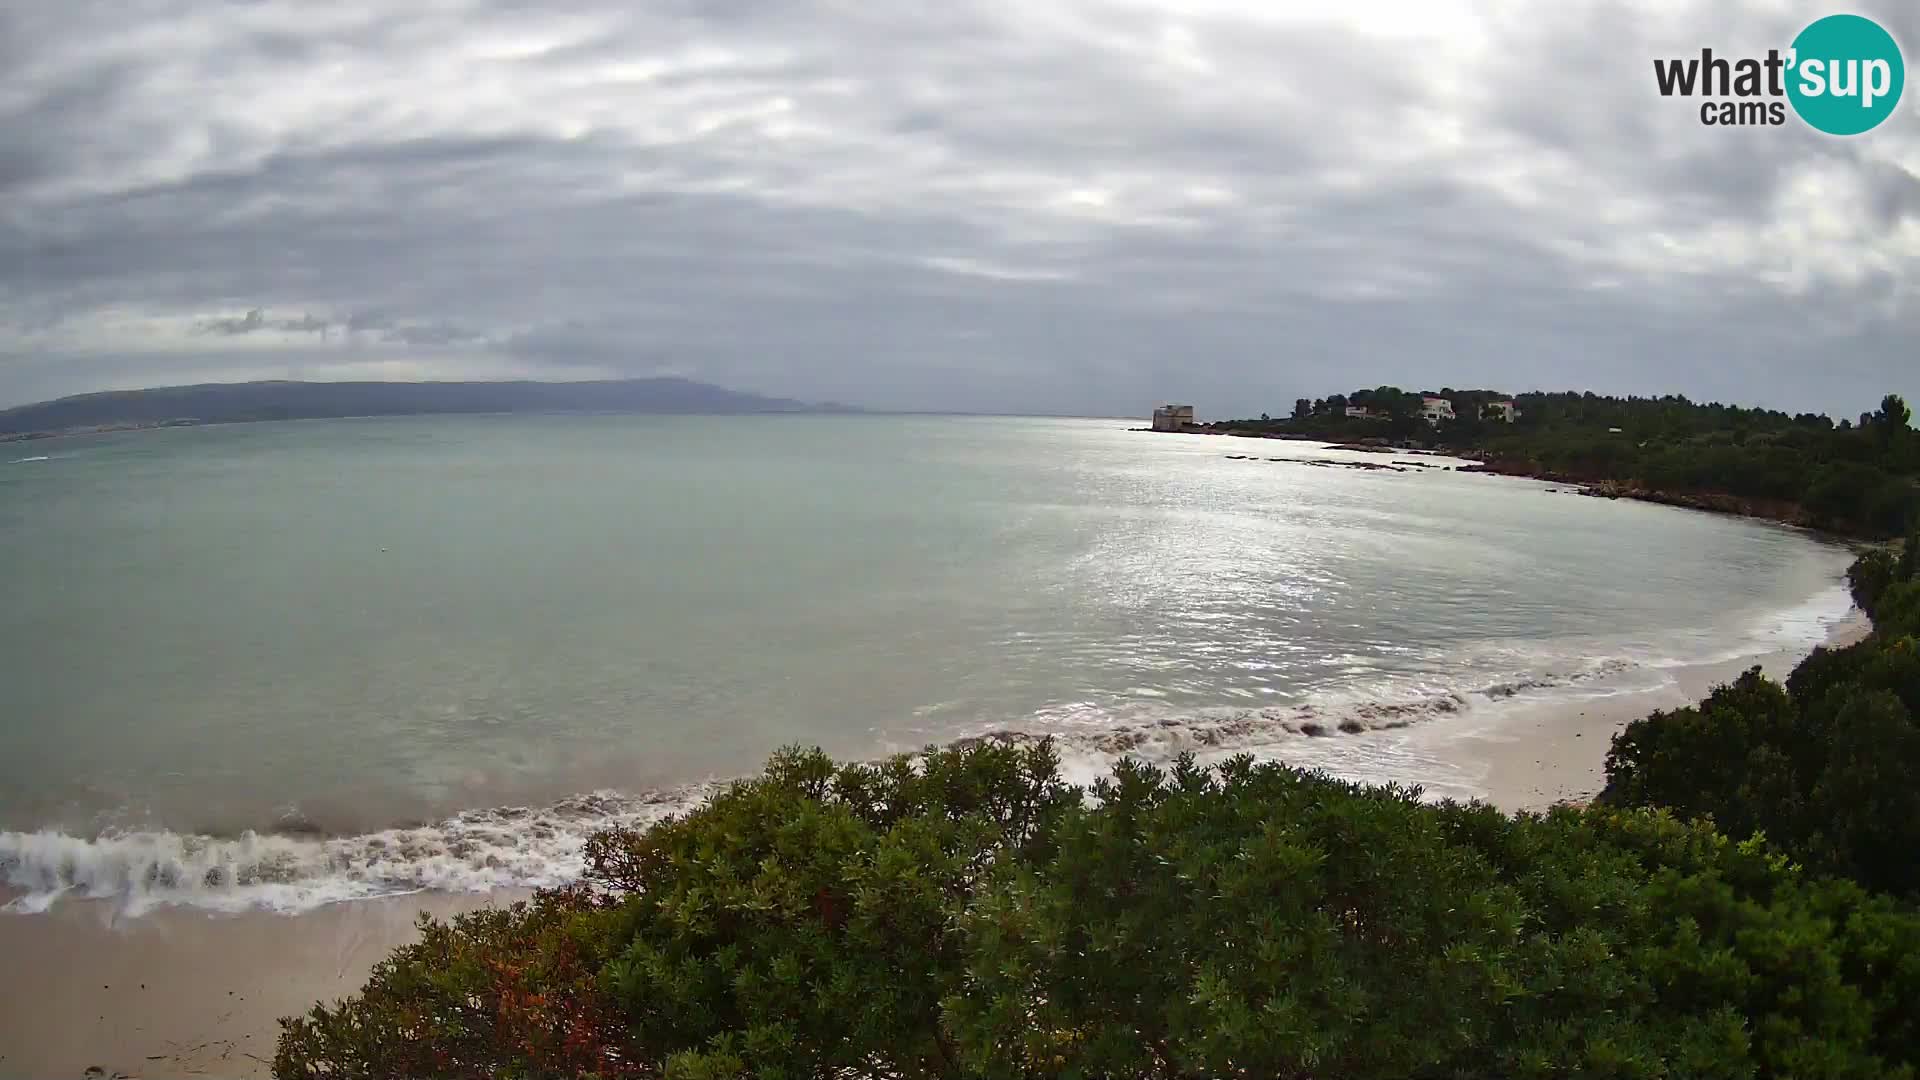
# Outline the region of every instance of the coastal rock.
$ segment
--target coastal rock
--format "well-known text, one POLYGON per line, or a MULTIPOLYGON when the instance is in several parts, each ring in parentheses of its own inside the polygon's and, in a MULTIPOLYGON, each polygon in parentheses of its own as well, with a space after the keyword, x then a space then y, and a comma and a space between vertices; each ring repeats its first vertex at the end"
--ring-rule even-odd
POLYGON ((1597 480, 1574 473, 1542 467, 1536 462, 1523 460, 1487 459, 1474 464, 1459 467, 1457 471, 1529 478, 1568 486, 1554 491, 1611 499, 1623 498, 1691 509, 1765 519, 1798 526, 1810 526, 1813 517, 1799 503, 1787 500, 1740 496, 1715 492, 1681 492, 1657 490, 1631 481, 1597 480))
MULTIPOLYGON (((1343 468, 1372 471, 1407 472, 1414 463, 1381 464, 1372 462, 1341 461, 1329 459, 1265 458, 1264 461, 1272 463, 1287 463, 1326 468, 1343 468)), ((1226 460, 1239 460, 1258 461, 1264 460, 1251 455, 1226 455, 1226 460)))
MULTIPOLYGON (((1335 461, 1329 457, 1267 457, 1266 461, 1274 461, 1283 465, 1310 465, 1316 469, 1363 469, 1377 473, 1409 473, 1409 467, 1401 467, 1412 463, 1395 463, 1391 465, 1381 465, 1375 461, 1335 461)), ((1229 454, 1226 461, 1261 461, 1260 457, 1249 454, 1229 454)))

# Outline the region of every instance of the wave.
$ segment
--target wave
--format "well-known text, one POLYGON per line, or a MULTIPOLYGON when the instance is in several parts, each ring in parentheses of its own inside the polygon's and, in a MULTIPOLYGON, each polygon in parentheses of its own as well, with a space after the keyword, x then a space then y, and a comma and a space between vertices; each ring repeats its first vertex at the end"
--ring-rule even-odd
MULTIPOLYGON (((592 832, 611 827, 641 827, 697 806, 726 787, 727 780, 709 780, 637 793, 593 792, 537 808, 509 807, 465 811, 437 824, 330 838, 311 823, 229 837, 150 830, 113 830, 90 839, 56 831, 0 832, 0 884, 16 894, 0 911, 40 913, 66 896, 114 900, 127 916, 168 904, 225 912, 264 910, 292 914, 335 902, 429 891, 464 893, 559 886, 577 879, 584 868, 583 845, 592 832)), ((1546 656, 1510 645, 1490 644, 1455 655, 1458 670, 1565 668, 1543 674, 1486 675, 1475 688, 1353 688, 1303 703, 1279 706, 1184 708, 1153 698, 1116 706, 1081 701, 1039 711, 1014 727, 1001 724, 960 731, 947 745, 1028 744, 1052 737, 1069 780, 1083 783, 1104 774, 1123 756, 1164 763, 1187 751, 1210 761, 1241 752, 1309 765, 1334 763, 1354 779, 1431 777, 1436 761, 1398 761, 1394 740, 1350 738, 1398 731, 1431 721, 1496 718, 1508 709, 1642 692, 1672 684, 1667 670, 1723 657, 1681 659, 1663 649, 1637 657, 1546 656)), ((1819 644, 1853 609, 1844 585, 1751 622, 1732 657, 1819 644)))
POLYGON ((1572 697, 1619 692, 1609 681, 1641 666, 1624 658, 1595 660, 1579 670, 1497 681, 1469 690, 1432 692, 1398 699, 1336 700, 1260 708, 1222 707, 1175 711, 1157 705, 1118 714, 1089 701, 1043 711, 1021 727, 996 727, 966 735, 949 745, 962 746, 984 743, 1025 745, 1052 738, 1072 776, 1099 775, 1123 756, 1165 763, 1184 753, 1216 758, 1238 753, 1282 756, 1300 740, 1402 730, 1427 721, 1461 716, 1526 695, 1572 697))
MULTIPOLYGON (((595 831, 614 826, 641 827, 697 806, 724 788, 727 781, 710 780, 640 793, 594 792, 538 808, 510 807, 464 811, 438 824, 327 838, 306 827, 221 837, 156 830, 110 831, 90 839, 56 831, 0 832, 0 882, 18 894, 0 911, 41 913, 65 897, 115 900, 124 915, 137 916, 159 905, 177 905, 222 912, 261 910, 292 914, 332 903, 426 891, 462 893, 559 886, 580 877, 584 842, 595 831)), ((1262 709, 1216 708, 1177 713, 1155 703, 1159 715, 1114 712, 1084 703, 1042 711, 1020 727, 995 727, 965 735, 947 745, 1019 744, 1054 738, 1067 776, 1081 782, 1103 774, 1122 756, 1164 761, 1189 750, 1208 757, 1243 752, 1283 757, 1289 744, 1402 728, 1535 693, 1569 691, 1635 666, 1625 661, 1605 661, 1571 673, 1498 682, 1463 692, 1442 692, 1399 700, 1332 702, 1262 709)))
POLYGON ((1649 668, 1667 669, 1715 664, 1782 653, 1802 653, 1833 640, 1836 631, 1852 619, 1864 617, 1854 605, 1848 586, 1837 582, 1794 605, 1762 613, 1727 632, 1722 630, 1704 631, 1699 636, 1708 644, 1648 660, 1649 668))
MULTIPOLYGON (((166 904, 225 912, 263 910, 292 914, 337 902, 429 891, 469 893, 558 886, 576 880, 584 868, 583 845, 592 832, 611 827, 641 827, 697 806, 724 788, 727 780, 710 780, 636 793, 600 791, 542 806, 467 810, 437 824, 330 838, 310 824, 223 837, 156 830, 112 830, 90 839, 56 831, 0 832, 0 884, 16 894, 0 912, 41 913, 66 896, 114 900, 129 917, 166 904)), ((1209 761, 1240 753, 1310 765, 1340 762, 1335 772, 1369 774, 1396 752, 1390 744, 1344 737, 1394 732, 1439 719, 1494 718, 1507 709, 1641 692, 1671 682, 1664 670, 1721 658, 1564 658, 1570 670, 1490 679, 1471 689, 1406 690, 1368 698, 1355 692, 1287 706, 1183 708, 1158 700, 1141 700, 1119 707, 1080 701, 1037 712, 1018 725, 992 725, 961 733, 946 745, 1023 745, 1053 738, 1067 778, 1084 783, 1106 773, 1123 756, 1164 763, 1187 751, 1209 761)), ((1754 622, 1738 655, 1818 644, 1851 610, 1850 599, 1840 587, 1754 622)), ((1524 668, 1525 658, 1499 648, 1505 661, 1524 668)), ((1413 776, 1423 775, 1436 763, 1422 760, 1413 776)))
POLYGON ((1749 631, 1749 639, 1772 649, 1810 649, 1828 640, 1836 628, 1853 616, 1856 609, 1848 585, 1837 582, 1799 604, 1766 615, 1756 620, 1749 631))
POLYGON ((511 807, 465 811, 435 825, 332 838, 251 832, 228 838, 160 831, 114 831, 90 840, 54 831, 0 833, 0 882, 21 893, 0 911, 38 913, 67 896, 119 900, 123 914, 138 915, 158 905, 181 905, 228 913, 256 909, 292 914, 335 902, 424 891, 469 892, 558 886, 578 878, 583 869, 583 842, 595 831, 614 826, 640 827, 701 803, 721 788, 718 782, 702 782, 636 795, 600 792, 572 797, 543 808, 511 807))
POLYGON ((23 463, 45 461, 52 460, 48 455, 40 455, 13 459, 9 462, 14 464, 23 463))

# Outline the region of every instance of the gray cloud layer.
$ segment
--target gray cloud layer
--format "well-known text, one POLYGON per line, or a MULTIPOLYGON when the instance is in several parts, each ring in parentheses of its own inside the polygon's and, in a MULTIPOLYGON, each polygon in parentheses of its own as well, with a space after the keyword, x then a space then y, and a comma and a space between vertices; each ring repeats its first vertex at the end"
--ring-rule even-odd
MULTIPOLYGON (((1761 54, 1829 10, 1795 2, 1244 2, 1220 0, 659 0, 421 0, 410 4, 0 1, 0 405, 107 386, 264 377, 583 377, 672 372, 767 392, 888 407, 1137 413, 1158 398, 1194 399, 1208 415, 1284 410, 1293 397, 1382 382, 1665 392, 1857 413, 1890 388, 1920 396, 1920 89, 1872 134, 1834 140, 1803 127, 1703 128, 1694 103, 1657 97, 1650 60, 1698 53, 1761 54)), ((1902 0, 1857 4, 1920 54, 1920 13, 1902 0)))

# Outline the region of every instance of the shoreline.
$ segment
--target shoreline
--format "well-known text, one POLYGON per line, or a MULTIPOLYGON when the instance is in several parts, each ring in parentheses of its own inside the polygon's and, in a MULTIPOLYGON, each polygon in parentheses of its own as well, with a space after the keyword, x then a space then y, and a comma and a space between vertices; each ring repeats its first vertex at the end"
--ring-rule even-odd
POLYGON ((1470 462, 1450 471, 1524 479, 1560 485, 1572 493, 1595 498, 1622 499, 1772 523, 1799 529, 1831 542, 1859 548, 1894 542, 1898 539, 1831 531, 1812 524, 1812 517, 1798 502, 1735 495, 1723 492, 1669 491, 1646 487, 1619 479, 1595 479, 1533 466, 1510 459, 1489 457, 1487 451, 1474 447, 1455 449, 1428 445, 1415 440, 1335 441, 1322 436, 1240 429, 1223 429, 1209 425, 1176 432, 1159 431, 1151 428, 1133 428, 1128 431, 1162 434, 1180 434, 1318 443, 1324 448, 1373 453, 1417 453, 1448 457, 1470 462))
POLYGON ((1509 477, 1563 485, 1583 496, 1610 499, 1622 499, 1775 523, 1804 530, 1835 542, 1853 545, 1876 543, 1872 538, 1821 529, 1812 523, 1812 517, 1798 502, 1735 495, 1723 492, 1667 491, 1616 479, 1592 479, 1553 470, 1536 468, 1503 459, 1488 459, 1481 450, 1468 449, 1459 453, 1475 463, 1455 471, 1509 477))
MULTIPOLYGON (((1697 704, 1717 686, 1730 682, 1757 664, 1773 680, 1781 682, 1812 650, 1791 648, 1710 663, 1675 667, 1668 685, 1658 689, 1547 707, 1519 710, 1472 732, 1453 734, 1452 745, 1467 765, 1477 769, 1484 800, 1506 813, 1542 812, 1561 802, 1585 802, 1597 794, 1605 784, 1604 764, 1613 736, 1629 724, 1657 710, 1669 710, 1697 704)), ((1873 629, 1865 613, 1855 607, 1831 626, 1819 647, 1840 648, 1863 640, 1873 629)))
MULTIPOLYGON (((187 906, 164 906, 130 917, 117 899, 66 899, 41 913, 0 915, 0 950, 19 973, 0 993, 0 1076, 80 1075, 95 1066, 109 1077, 269 1076, 281 1016, 303 1014, 318 1000, 334 1001, 359 989, 374 964, 416 937, 415 921, 422 911, 442 918, 526 899, 532 890, 513 888, 484 892, 427 892, 334 902, 293 915, 264 910, 225 913, 187 906)), ((1604 784, 1603 763, 1614 733, 1656 710, 1687 706, 1755 664, 1779 680, 1809 651, 1797 647, 1669 669, 1664 685, 1578 700, 1524 703, 1483 717, 1377 733, 1384 745, 1397 742, 1458 774, 1450 786, 1509 813, 1546 810, 1556 803, 1589 799, 1604 784)), ((1871 632, 1866 616, 1856 608, 1826 627, 1825 646, 1847 645, 1871 632)))

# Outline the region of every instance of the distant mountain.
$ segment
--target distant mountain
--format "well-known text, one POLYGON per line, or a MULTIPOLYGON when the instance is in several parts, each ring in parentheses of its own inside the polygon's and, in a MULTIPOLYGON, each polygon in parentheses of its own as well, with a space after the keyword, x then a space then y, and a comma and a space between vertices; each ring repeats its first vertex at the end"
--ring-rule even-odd
POLYGON ((844 406, 813 405, 789 399, 764 397, 679 378, 665 377, 585 382, 313 382, 275 381, 181 386, 84 394, 0 411, 0 437, 114 427, 135 427, 370 416, 468 413, 550 413, 583 412, 668 414, 747 414, 857 411, 844 406))

